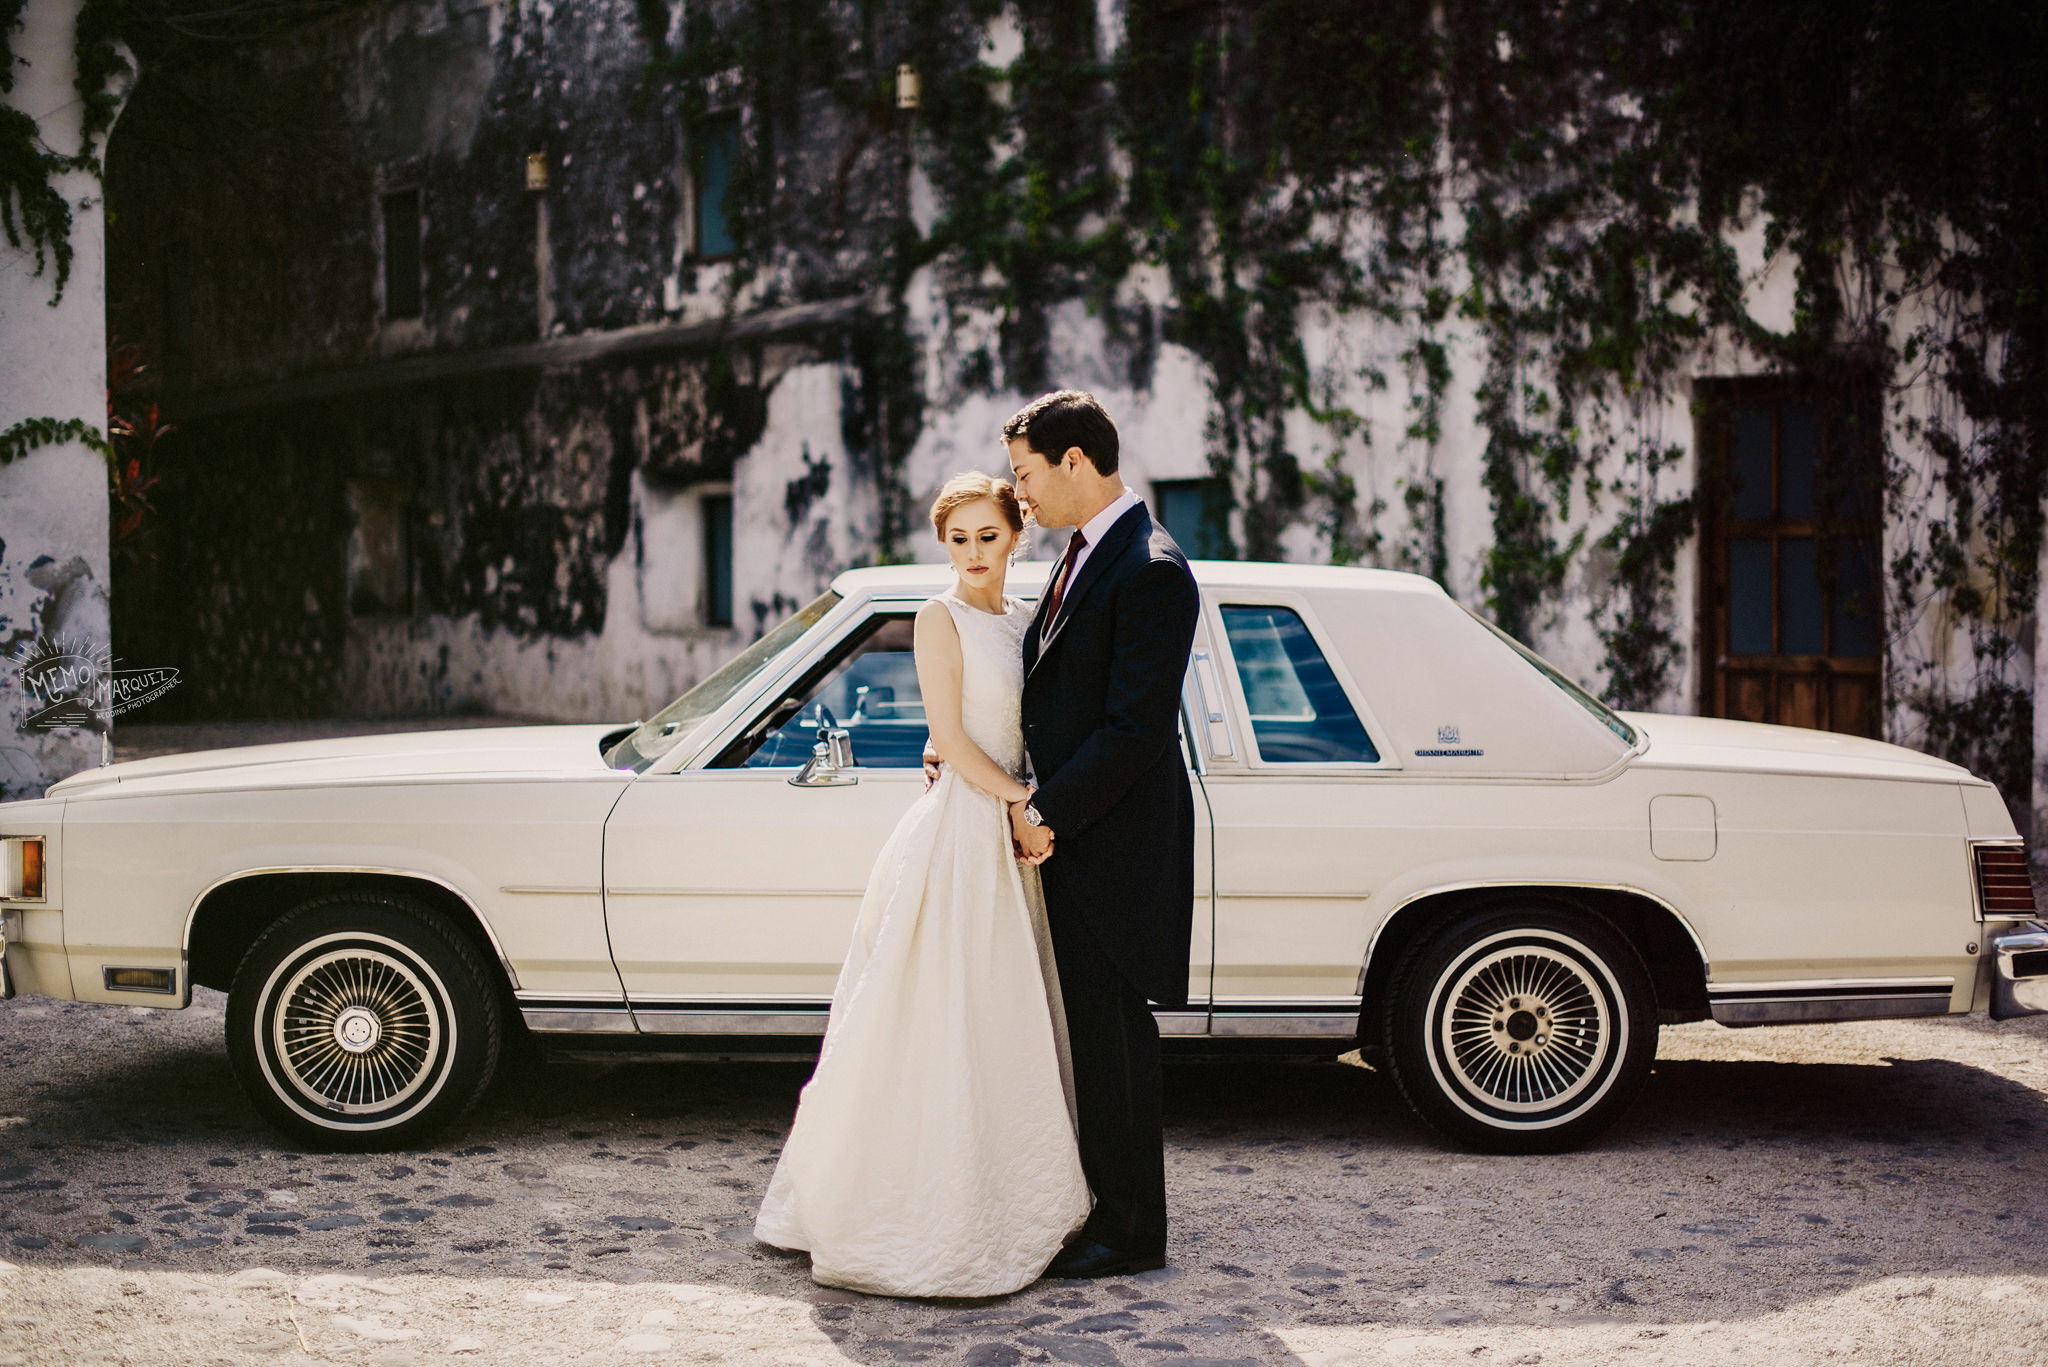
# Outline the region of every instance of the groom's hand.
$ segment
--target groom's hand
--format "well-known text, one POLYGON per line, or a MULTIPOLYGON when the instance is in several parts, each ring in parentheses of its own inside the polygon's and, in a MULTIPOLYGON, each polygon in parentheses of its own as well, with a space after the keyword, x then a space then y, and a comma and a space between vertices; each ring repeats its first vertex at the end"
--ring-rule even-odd
POLYGON ((922 768, 926 780, 925 787, 927 792, 935 784, 940 776, 940 758, 929 738, 922 751, 922 768))
POLYGON ((1048 827, 1031 825, 1025 818, 1024 809, 1029 800, 1028 798, 1010 805, 1009 809, 1014 841, 1023 858, 1032 863, 1041 862, 1050 855, 1053 843, 1053 834, 1048 827))

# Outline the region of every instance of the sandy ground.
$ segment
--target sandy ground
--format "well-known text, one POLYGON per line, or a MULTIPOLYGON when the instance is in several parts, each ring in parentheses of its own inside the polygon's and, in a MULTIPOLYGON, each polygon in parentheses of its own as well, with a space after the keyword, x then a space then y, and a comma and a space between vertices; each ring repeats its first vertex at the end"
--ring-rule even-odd
POLYGON ((429 1151, 344 1157, 297 1152, 257 1121, 234 1085, 221 1043, 222 997, 208 992, 186 1013, 17 999, 0 1013, 0 1363, 734 1363, 1053 1362, 1087 1367, 1419 1363, 2048 1363, 2048 1213, 2040 1141, 2048 1129, 2048 1022, 1937 1021, 1733 1031, 1707 1024, 1668 1029, 1646 1097, 1596 1149, 1552 1158, 1481 1157, 1450 1151, 1412 1120, 1383 1076, 1345 1063, 1179 1063, 1168 1070, 1169 1176, 1174 1222, 1169 1268, 1127 1280, 1050 1283, 995 1301, 894 1301, 817 1288, 803 1259, 756 1245, 750 1223, 807 1068, 790 1064, 529 1064, 513 1069, 463 1130, 429 1151))

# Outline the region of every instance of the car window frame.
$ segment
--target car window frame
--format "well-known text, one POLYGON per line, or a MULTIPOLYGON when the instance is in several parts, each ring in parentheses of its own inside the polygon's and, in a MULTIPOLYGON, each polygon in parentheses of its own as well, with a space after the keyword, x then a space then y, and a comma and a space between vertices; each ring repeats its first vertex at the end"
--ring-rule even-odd
POLYGON ((1210 651, 1233 715, 1234 742, 1243 753, 1230 761, 1207 755, 1215 774, 1238 769, 1248 773, 1303 775, 1356 775, 1398 772, 1403 768, 1399 753, 1307 597, 1301 593, 1283 590, 1224 587, 1203 593, 1203 613, 1210 651), (1295 613, 1324 659, 1379 758, 1375 761, 1292 761, 1267 759, 1260 750, 1239 668, 1221 613, 1224 607, 1280 607, 1295 613))
MULTIPOLYGON (((756 708, 766 705, 766 698, 809 668, 822 653, 830 651, 870 616, 877 599, 871 596, 848 596, 778 658, 779 665, 771 665, 696 727, 694 731, 640 777, 667 777, 702 771, 758 713, 756 708)), ((734 772, 782 772, 762 770, 734 772)))
MULTIPOLYGON (((786 775, 801 766, 713 768, 709 767, 792 681, 802 677, 877 615, 912 616, 943 589, 919 593, 896 592, 848 597, 800 639, 816 638, 810 648, 782 654, 783 667, 764 674, 738 692, 657 763, 638 777, 786 775)), ((1193 755, 1190 773, 1203 776, 1217 772, 1218 759, 1210 752, 1205 725, 1199 725, 1192 646, 1183 679, 1177 741, 1185 755, 1193 755)), ((1243 731, 1244 704, 1235 687, 1235 661, 1227 652, 1210 649, 1219 675, 1226 675, 1224 706, 1237 712, 1227 723, 1235 734, 1243 731)), ((1203 597, 1203 631, 1213 640, 1220 631, 1220 617, 1210 621, 1211 600, 1206 591, 1203 597)), ((908 768, 853 766, 848 772, 880 776, 921 772, 908 768)), ((1024 611, 1035 614, 1041 594, 1010 592, 1024 611)), ((1332 662, 1348 698, 1357 706, 1356 688, 1347 675, 1332 662)), ((1329 657, 1328 642, 1311 628, 1319 648, 1329 657)), ((1375 735, 1373 724, 1362 710, 1360 716, 1370 738, 1375 735)), ((1240 760, 1221 760, 1225 771, 1240 760)), ((1345 768, 1382 768, 1387 766, 1349 765, 1345 768)), ((1300 610, 1295 601, 1284 605, 1300 610)))
MULTIPOLYGON (((746 772, 787 776, 802 769, 802 762, 781 765, 740 765, 712 768, 713 763, 750 728, 790 685, 819 669, 828 674, 835 665, 833 655, 878 619, 893 617, 912 622, 925 600, 889 599, 867 599, 865 605, 869 610, 846 624, 846 629, 835 632, 831 641, 819 650, 808 653, 796 669, 782 673, 777 687, 759 693, 755 704, 721 730, 716 742, 704 748, 701 763, 690 767, 705 773, 746 772)), ((845 772, 867 775, 921 774, 921 766, 872 766, 857 763, 846 767, 845 772)), ((822 687, 824 675, 820 674, 818 684, 822 687)))

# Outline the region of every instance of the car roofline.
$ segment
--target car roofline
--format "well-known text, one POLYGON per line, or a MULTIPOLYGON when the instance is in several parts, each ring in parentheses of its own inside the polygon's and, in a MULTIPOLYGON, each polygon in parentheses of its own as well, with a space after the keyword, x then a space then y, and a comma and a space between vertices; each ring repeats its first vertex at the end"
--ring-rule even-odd
MULTIPOLYGON (((1279 589, 1368 589, 1384 592, 1404 592, 1449 597, 1440 583, 1423 575, 1386 569, 1251 561, 1190 560, 1189 567, 1198 584, 1206 588, 1279 589)), ((892 599, 926 596, 945 588, 953 576, 946 562, 921 563, 848 569, 834 578, 831 587, 846 598, 892 599)), ((1010 569, 1011 592, 1018 597, 1035 597, 1058 563, 1055 559, 1016 562, 1010 569)))

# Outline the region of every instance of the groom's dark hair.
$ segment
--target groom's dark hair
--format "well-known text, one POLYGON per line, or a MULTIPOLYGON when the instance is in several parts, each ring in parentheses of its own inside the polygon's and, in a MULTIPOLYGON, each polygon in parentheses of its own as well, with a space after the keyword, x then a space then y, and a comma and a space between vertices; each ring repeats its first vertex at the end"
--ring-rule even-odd
POLYGON ((1056 464, 1069 447, 1078 447, 1101 475, 1112 475, 1118 470, 1119 439, 1115 425, 1099 401, 1091 393, 1069 389, 1048 393, 1032 401, 1005 423, 1001 433, 1006 444, 1022 437, 1030 449, 1056 464))

